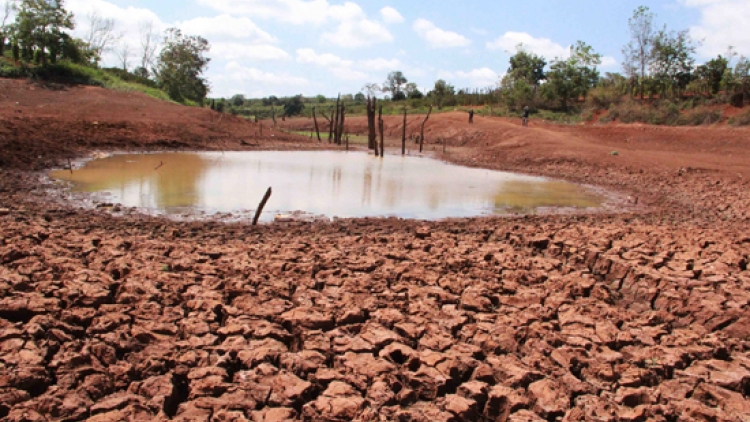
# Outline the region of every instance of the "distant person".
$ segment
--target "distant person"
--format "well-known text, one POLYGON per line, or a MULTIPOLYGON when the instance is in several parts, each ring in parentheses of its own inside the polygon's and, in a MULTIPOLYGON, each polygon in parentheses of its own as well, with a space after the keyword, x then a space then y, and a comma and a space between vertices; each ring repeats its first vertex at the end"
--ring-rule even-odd
POLYGON ((530 107, 526 106, 524 108, 522 120, 522 125, 524 126, 528 126, 529 114, 530 113, 529 108, 530 107))
POLYGON ((473 109, 469 111, 469 123, 472 124, 473 124, 474 111, 473 109))

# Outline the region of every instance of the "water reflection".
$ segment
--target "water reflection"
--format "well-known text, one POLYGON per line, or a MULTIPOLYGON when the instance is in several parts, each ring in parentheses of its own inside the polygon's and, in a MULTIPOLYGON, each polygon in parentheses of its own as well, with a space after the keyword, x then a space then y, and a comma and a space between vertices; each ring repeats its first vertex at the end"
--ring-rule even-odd
POLYGON ((313 214, 347 217, 395 215, 400 217, 429 219, 509 212, 531 212, 540 207, 594 207, 600 205, 601 199, 580 186, 536 177, 449 165, 439 161, 425 158, 390 156, 382 160, 363 153, 322 152, 235 152, 231 153, 175 153, 132 155, 119 155, 89 162, 85 167, 74 172, 54 171, 50 176, 73 182, 75 191, 108 193, 114 201, 124 205, 157 209, 169 213, 181 212, 186 208, 208 212, 233 212, 254 209, 268 186, 273 187, 274 193, 266 208, 265 220, 272 219, 275 212, 302 211, 313 214))

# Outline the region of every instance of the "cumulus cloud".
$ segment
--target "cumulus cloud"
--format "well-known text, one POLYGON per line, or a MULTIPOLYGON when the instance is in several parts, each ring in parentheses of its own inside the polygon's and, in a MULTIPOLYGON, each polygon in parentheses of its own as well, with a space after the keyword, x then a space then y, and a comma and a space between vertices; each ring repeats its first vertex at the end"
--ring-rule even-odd
POLYGON ((224 59, 231 60, 245 59, 255 61, 289 60, 290 56, 287 52, 275 46, 269 45, 247 45, 243 43, 233 42, 218 42, 211 45, 211 55, 217 57, 224 59))
POLYGON ((613 68, 618 66, 619 62, 614 57, 608 56, 603 56, 601 59, 601 63, 600 67, 603 68, 613 68))
POLYGON ((391 24, 396 24, 404 22, 403 16, 395 9, 389 6, 386 6, 380 10, 381 15, 384 21, 385 22, 391 24))
POLYGON ((255 68, 243 66, 235 61, 231 61, 225 66, 226 74, 225 78, 240 82, 253 82, 277 85, 306 86, 309 83, 307 79, 286 74, 265 72, 255 68))
POLYGON ((503 50, 513 53, 519 44, 523 45, 523 48, 536 54, 544 57, 549 60, 559 57, 563 58, 569 56, 569 46, 563 46, 546 38, 536 38, 529 34, 524 32, 515 32, 509 31, 495 40, 487 43, 487 48, 491 50, 503 50))
POLYGON ((392 59, 377 58, 373 59, 360 60, 358 63, 362 68, 374 71, 380 71, 387 70, 391 71, 398 68, 402 67, 401 61, 397 59, 392 59))
POLYGON ((322 40, 342 47, 352 48, 393 41, 393 37, 383 24, 368 18, 363 10, 358 4, 351 2, 346 2, 342 4, 331 4, 326 0, 244 0, 240 2, 235 0, 197 0, 202 4, 224 13, 240 16, 255 17, 274 20, 295 25, 314 25, 319 26, 333 22, 334 30, 323 33, 322 40))
POLYGON ((185 33, 200 35, 210 40, 216 40, 229 38, 234 39, 242 39, 244 42, 254 44, 269 44, 277 42, 277 39, 268 33, 261 29, 253 22, 250 19, 243 17, 238 18, 225 14, 214 17, 200 17, 180 22, 175 25, 185 33))
POLYGON ((306 48, 297 50, 297 61, 301 63, 310 64, 325 67, 349 67, 354 63, 351 61, 342 59, 338 56, 328 53, 318 54, 312 49, 306 48))
POLYGON ((377 22, 363 18, 357 18, 357 19, 341 21, 335 31, 330 32, 326 32, 322 35, 322 39, 329 43, 343 47, 352 48, 393 41, 393 37, 387 29, 381 24, 377 22))
POLYGON ((418 35, 427 42, 433 48, 447 48, 468 46, 471 42, 469 39, 464 36, 457 33, 441 29, 434 25, 431 21, 424 19, 418 19, 413 23, 413 28, 418 35))
POLYGON ((333 75, 340 79, 354 81, 365 80, 369 75, 353 67, 354 61, 342 59, 338 56, 329 53, 319 54, 312 49, 297 49, 297 61, 301 63, 314 65, 320 67, 330 70, 333 75))
POLYGON ((446 81, 459 80, 473 87, 487 87, 496 85, 501 75, 486 67, 475 69, 468 71, 454 71, 456 72, 441 70, 437 74, 438 79, 448 80, 446 81))
POLYGON ((750 25, 750 2, 743 0, 680 0, 686 7, 698 9, 701 15, 700 24, 690 27, 690 34, 694 39, 703 41, 697 52, 704 58, 714 57, 719 54, 724 54, 731 45, 739 53, 750 57, 750 32, 746 30, 750 25))

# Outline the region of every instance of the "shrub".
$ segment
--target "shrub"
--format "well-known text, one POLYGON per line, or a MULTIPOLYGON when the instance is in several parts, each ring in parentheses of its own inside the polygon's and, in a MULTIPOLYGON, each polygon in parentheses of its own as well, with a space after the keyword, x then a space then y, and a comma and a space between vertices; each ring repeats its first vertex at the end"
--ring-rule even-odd
POLYGON ((745 126, 750 125, 750 110, 747 110, 735 116, 729 120, 729 124, 737 126, 745 126))
POLYGON ((703 106, 690 110, 689 110, 680 115, 675 124, 680 125, 693 125, 691 126, 714 124, 720 122, 723 116, 722 111, 715 109, 713 109, 703 106))
POLYGON ((587 103, 597 109, 609 109, 614 104, 616 105, 621 103, 622 95, 616 87, 597 87, 589 91, 587 98, 587 103))

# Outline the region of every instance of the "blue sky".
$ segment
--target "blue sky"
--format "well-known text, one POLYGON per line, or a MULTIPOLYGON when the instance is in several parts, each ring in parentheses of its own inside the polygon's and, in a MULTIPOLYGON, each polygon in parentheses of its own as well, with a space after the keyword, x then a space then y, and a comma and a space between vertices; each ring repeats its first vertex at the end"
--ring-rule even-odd
POLYGON ((698 50, 699 61, 724 53, 731 44, 739 54, 750 55, 750 0, 667 0, 657 1, 531 0, 527 1, 475 0, 468 2, 445 1, 313 0, 66 0, 67 7, 76 14, 79 35, 85 34, 88 27, 87 15, 93 11, 116 21, 116 31, 123 35, 106 56, 106 64, 115 65, 126 43, 132 51, 131 67, 139 61, 139 25, 150 21, 159 31, 175 25, 190 34, 202 35, 212 44, 211 63, 207 75, 212 87, 211 96, 230 96, 239 92, 249 97, 322 94, 357 93, 367 83, 382 83, 390 70, 401 70, 410 81, 425 89, 442 77, 457 87, 479 88, 494 85, 507 69, 509 55, 518 43, 550 60, 565 55, 570 44, 582 39, 604 56, 601 71, 621 71, 621 48, 628 40, 627 22, 636 6, 647 5, 657 15, 656 23, 676 30, 689 29, 694 38, 703 41, 698 50))

